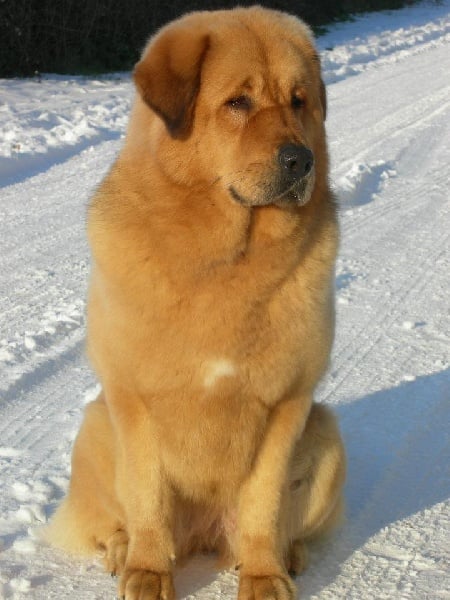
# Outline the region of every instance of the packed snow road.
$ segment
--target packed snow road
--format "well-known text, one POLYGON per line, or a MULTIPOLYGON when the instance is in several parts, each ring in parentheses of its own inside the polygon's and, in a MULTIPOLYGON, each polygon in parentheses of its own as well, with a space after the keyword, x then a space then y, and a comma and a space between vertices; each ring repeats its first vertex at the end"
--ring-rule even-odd
MULTIPOLYGON (((449 349, 450 209, 449 198, 450 124, 450 3, 439 4, 424 4, 397 12, 371 15, 337 27, 319 41, 329 100, 328 134, 332 161, 332 179, 340 198, 342 239, 336 277, 338 321, 332 364, 317 398, 333 406, 339 416, 348 453, 347 521, 341 531, 322 547, 314 548, 310 568, 298 581, 302 599, 450 599, 449 413, 450 387, 449 349)), ((96 383, 84 357, 84 312, 89 259, 84 230, 86 201, 118 151, 132 94, 128 76, 99 80, 49 78, 40 84, 34 81, 0 81, 0 293, 0 599, 100 599, 115 597, 115 582, 104 574, 99 562, 78 562, 40 544, 33 530, 46 521, 68 485, 71 445, 81 418, 83 405, 96 395, 96 383)), ((215 573, 208 559, 195 560, 177 574, 178 597, 234 598, 238 579, 234 572, 215 573)))

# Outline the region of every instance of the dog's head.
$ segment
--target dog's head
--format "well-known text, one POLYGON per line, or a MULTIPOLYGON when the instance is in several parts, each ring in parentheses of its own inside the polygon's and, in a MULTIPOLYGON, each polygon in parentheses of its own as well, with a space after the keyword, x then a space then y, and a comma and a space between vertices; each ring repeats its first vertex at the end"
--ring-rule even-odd
POLYGON ((167 177, 179 184, 220 188, 232 201, 248 206, 305 204, 310 200, 317 177, 326 178, 326 153, 323 123, 326 111, 325 89, 321 80, 319 61, 309 28, 296 18, 275 11, 255 7, 228 11, 193 13, 165 27, 150 41, 134 71, 134 78, 142 109, 159 116, 151 129, 152 154, 167 177))

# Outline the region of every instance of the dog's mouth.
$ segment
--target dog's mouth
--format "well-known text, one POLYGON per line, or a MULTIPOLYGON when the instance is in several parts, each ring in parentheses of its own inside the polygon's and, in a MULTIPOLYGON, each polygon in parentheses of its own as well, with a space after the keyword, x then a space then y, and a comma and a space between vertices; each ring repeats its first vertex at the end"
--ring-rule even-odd
POLYGON ((314 184, 314 174, 310 173, 308 176, 303 178, 296 182, 277 198, 273 203, 279 205, 290 204, 294 204, 300 207, 307 204, 311 197, 314 184))
POLYGON ((272 186, 260 186, 260 188, 253 198, 239 192, 232 184, 228 188, 230 195, 235 202, 247 207, 275 205, 281 207, 292 206, 301 207, 307 204, 311 197, 315 180, 313 169, 307 176, 296 181, 286 189, 280 192, 279 189, 275 191, 272 186))

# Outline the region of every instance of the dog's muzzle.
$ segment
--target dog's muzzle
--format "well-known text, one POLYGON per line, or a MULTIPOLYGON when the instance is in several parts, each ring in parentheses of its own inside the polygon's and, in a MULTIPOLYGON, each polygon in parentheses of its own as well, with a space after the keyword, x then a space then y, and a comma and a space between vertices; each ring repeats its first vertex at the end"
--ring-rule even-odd
POLYGON ((287 144, 280 147, 278 155, 279 171, 280 171, 279 182, 281 192, 278 199, 277 204, 289 203, 293 203, 298 206, 302 206, 308 202, 310 198, 314 184, 314 156, 311 150, 303 145, 287 144))
POLYGON ((257 186, 256 193, 248 196, 244 195, 234 186, 229 186, 228 190, 233 200, 245 206, 263 206, 273 204, 281 207, 291 204, 302 206, 308 202, 311 196, 315 181, 314 172, 314 156, 311 150, 305 146, 289 143, 281 146, 276 155, 273 174, 270 182, 262 182, 257 186))

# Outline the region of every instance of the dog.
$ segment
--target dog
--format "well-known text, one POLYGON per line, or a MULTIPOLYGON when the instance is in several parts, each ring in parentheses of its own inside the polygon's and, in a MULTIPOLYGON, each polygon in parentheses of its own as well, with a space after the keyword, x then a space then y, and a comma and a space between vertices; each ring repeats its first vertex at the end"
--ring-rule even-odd
POLYGON ((302 21, 290 15, 258 7, 188 14, 161 29, 149 42, 132 74, 137 92, 123 149, 89 205, 88 230, 93 262, 88 305, 88 353, 103 388, 100 397, 88 407, 74 448, 69 492, 49 526, 48 540, 77 554, 103 551, 106 569, 120 576, 118 594, 128 600, 172 600, 175 596, 172 575, 174 564, 196 551, 212 551, 239 569, 239 600, 292 600, 297 592, 288 572, 299 572, 306 566, 308 542, 334 528, 342 512, 345 454, 337 423, 329 410, 312 402, 315 388, 327 368, 334 332, 334 266, 339 238, 335 199, 329 188, 325 129, 326 95, 312 33, 302 21))

